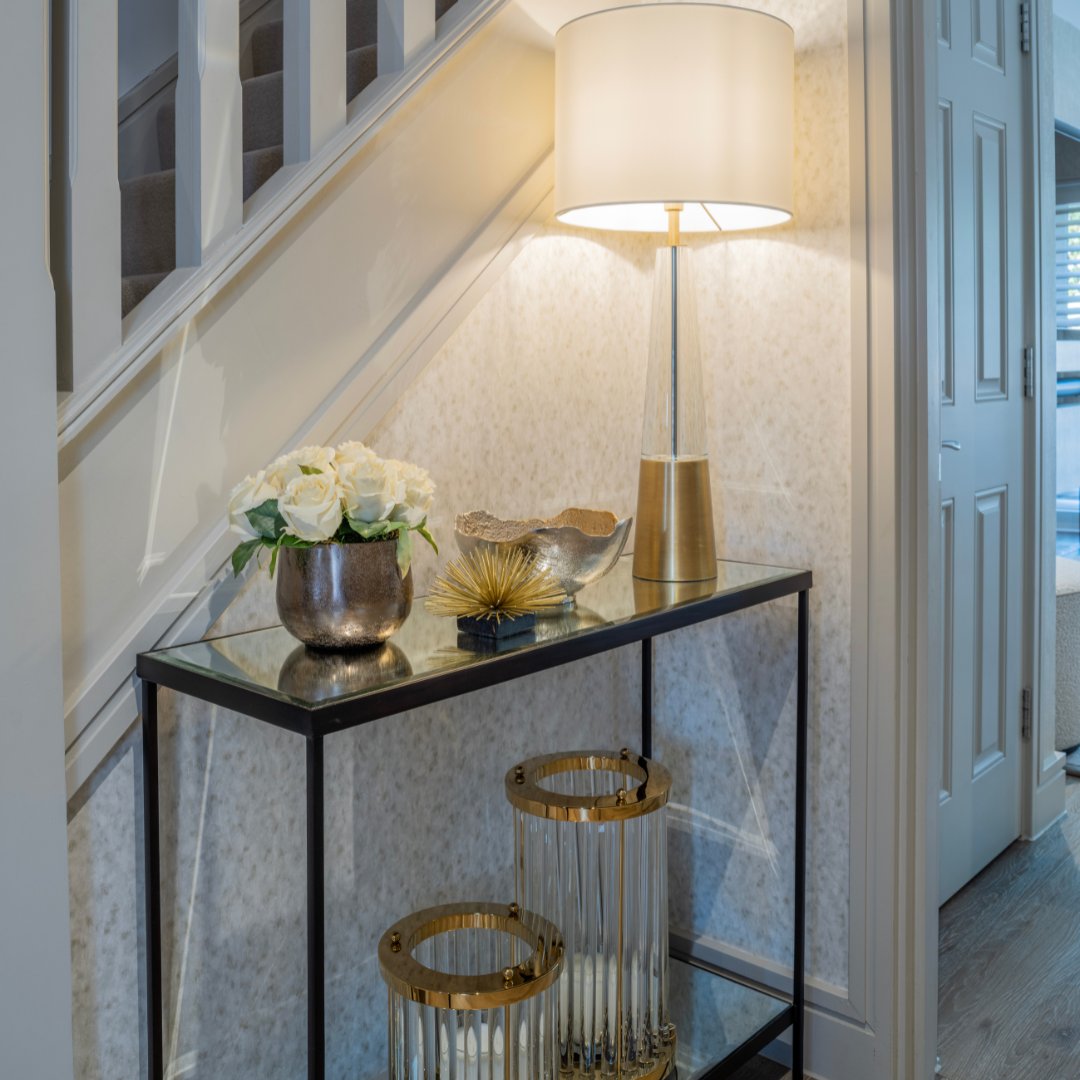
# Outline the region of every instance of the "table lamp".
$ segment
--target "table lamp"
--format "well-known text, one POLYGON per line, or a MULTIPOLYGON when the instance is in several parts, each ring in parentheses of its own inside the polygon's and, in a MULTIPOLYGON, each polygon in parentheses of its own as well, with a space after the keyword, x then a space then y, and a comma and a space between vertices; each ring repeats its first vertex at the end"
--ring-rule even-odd
POLYGON ((788 221, 792 205, 794 66, 794 34, 789 24, 760 12, 715 3, 643 3, 599 11, 568 22, 556 34, 555 207, 557 218, 566 224, 604 229, 667 233, 667 245, 657 256, 639 482, 633 572, 636 577, 658 581, 694 581, 715 578, 717 570, 701 368, 689 250, 679 245, 681 233, 759 228, 788 221))

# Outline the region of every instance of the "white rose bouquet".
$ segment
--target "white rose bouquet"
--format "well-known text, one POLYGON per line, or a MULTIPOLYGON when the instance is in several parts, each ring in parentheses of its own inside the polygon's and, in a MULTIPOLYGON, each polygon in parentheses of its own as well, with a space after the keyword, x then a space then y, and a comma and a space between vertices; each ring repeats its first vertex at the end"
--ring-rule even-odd
POLYGON ((434 498, 434 486, 427 471, 411 464, 379 457, 361 442, 346 442, 335 448, 310 446, 286 454, 236 486, 229 497, 228 512, 231 529, 245 538, 232 553, 233 571, 238 575, 259 549, 270 549, 269 574, 273 575, 280 547, 306 547, 329 543, 357 543, 396 539, 398 564, 403 576, 408 572, 412 553, 411 532, 417 532, 438 552, 437 546, 427 527, 427 516, 434 498))

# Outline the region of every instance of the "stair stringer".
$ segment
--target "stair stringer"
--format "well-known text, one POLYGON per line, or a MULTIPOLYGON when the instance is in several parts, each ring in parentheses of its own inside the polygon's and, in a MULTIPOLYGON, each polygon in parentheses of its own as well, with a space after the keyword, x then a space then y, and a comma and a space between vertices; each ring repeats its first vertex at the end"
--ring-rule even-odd
POLYGON ((138 716, 133 669, 136 652, 204 634, 235 592, 225 563, 236 538, 226 532, 223 507, 234 482, 292 446, 372 429, 550 213, 552 121, 550 44, 511 3, 454 53, 318 198, 168 341, 106 408, 62 445, 60 459, 67 769, 69 797, 78 790, 138 716))

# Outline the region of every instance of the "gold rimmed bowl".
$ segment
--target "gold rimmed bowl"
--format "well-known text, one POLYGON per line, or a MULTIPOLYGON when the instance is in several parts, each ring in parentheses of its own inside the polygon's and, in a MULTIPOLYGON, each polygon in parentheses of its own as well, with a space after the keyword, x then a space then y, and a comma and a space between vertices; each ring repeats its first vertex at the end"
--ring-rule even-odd
POLYGON ((610 511, 569 508, 549 519, 503 520, 483 511, 475 511, 457 516, 455 536, 459 549, 467 554, 478 549, 521 548, 534 555, 537 565, 552 573, 568 597, 561 610, 575 602, 575 594, 610 571, 624 550, 633 518, 619 519, 610 511))

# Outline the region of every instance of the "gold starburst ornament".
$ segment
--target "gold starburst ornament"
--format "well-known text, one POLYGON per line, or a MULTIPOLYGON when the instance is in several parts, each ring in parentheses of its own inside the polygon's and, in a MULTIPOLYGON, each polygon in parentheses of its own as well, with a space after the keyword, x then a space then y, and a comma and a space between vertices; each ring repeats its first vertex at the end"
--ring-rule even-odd
POLYGON ((479 549, 450 562, 434 581, 426 607, 433 614, 458 618, 460 628, 493 635, 506 623, 528 623, 522 629, 532 628, 537 611, 558 606, 565 602, 567 596, 556 579, 545 568, 538 565, 534 556, 523 548, 507 549, 479 549))

